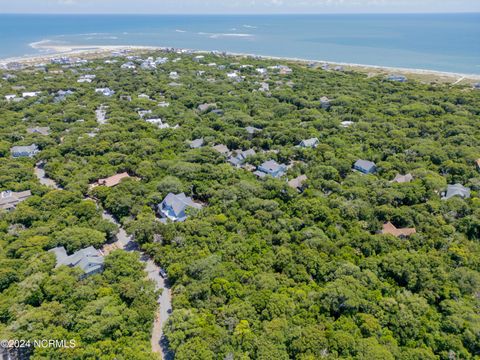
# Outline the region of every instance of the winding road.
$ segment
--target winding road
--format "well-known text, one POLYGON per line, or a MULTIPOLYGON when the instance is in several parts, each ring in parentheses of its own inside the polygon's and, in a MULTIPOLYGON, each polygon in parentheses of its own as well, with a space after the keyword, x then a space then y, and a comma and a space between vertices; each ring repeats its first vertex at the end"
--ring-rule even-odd
MULTIPOLYGON (((168 348, 168 342, 164 336, 163 329, 172 311, 171 298, 171 290, 167 280, 160 275, 161 268, 145 253, 139 250, 139 245, 129 236, 121 225, 111 214, 104 210, 102 214, 103 219, 115 224, 119 227, 115 242, 105 245, 102 249, 103 254, 107 254, 115 249, 122 249, 128 252, 138 252, 140 255, 140 259, 145 265, 145 269, 148 278, 154 282, 156 289, 162 291, 157 300, 158 307, 153 326, 151 340, 152 351, 160 355, 162 360, 172 360, 174 357, 168 348)), ((54 180, 47 177, 43 168, 44 163, 40 162, 35 165, 34 172, 40 183, 49 187, 56 189, 62 189, 54 180)), ((85 197, 88 199, 98 203, 94 198, 85 197)))

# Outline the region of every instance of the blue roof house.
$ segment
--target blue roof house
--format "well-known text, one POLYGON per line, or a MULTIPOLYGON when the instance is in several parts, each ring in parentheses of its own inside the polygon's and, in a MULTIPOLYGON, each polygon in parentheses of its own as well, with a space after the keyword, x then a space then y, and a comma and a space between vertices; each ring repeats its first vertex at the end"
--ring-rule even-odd
POLYGON ((255 174, 260 177, 264 177, 266 174, 275 178, 278 178, 286 174, 287 168, 287 166, 283 164, 279 164, 274 160, 269 160, 260 165, 255 173, 255 174))
POLYGON ((175 222, 177 221, 182 222, 186 220, 187 216, 186 212, 187 208, 200 209, 203 207, 199 204, 195 203, 190 197, 188 197, 183 193, 177 194, 169 193, 161 203, 157 207, 159 214, 165 219, 169 219, 175 222))
POLYGON ((356 161, 353 167, 355 171, 356 170, 364 174, 372 174, 376 172, 377 170, 376 164, 370 161, 360 159, 356 161))
POLYGON ((36 144, 33 144, 29 146, 15 146, 11 148, 11 153, 14 158, 25 157, 32 157, 37 154, 39 150, 36 144))

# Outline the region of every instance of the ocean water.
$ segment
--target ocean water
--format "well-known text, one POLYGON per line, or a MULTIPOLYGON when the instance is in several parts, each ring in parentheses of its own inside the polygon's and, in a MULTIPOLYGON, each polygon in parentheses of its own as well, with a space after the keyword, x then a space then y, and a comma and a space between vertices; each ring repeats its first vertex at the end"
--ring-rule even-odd
POLYGON ((45 48, 51 45, 140 45, 174 47, 204 50, 214 50, 361 64, 423 69, 472 74, 480 74, 480 14, 453 14, 341 15, 233 15, 226 16, 210 15, 57 15, 14 15, 0 14, 0 58, 16 57, 44 53, 50 51, 45 48))

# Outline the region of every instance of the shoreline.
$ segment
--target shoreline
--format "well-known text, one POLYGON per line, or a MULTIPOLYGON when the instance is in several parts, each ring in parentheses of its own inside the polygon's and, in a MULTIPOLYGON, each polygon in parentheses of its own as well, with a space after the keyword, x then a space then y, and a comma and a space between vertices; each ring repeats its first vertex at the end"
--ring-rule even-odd
MULTIPOLYGON (((472 83, 480 81, 480 74, 467 74, 434 70, 407 68, 365 64, 328 61, 315 59, 294 58, 290 57, 243 53, 228 52, 224 52, 227 56, 238 57, 254 57, 259 59, 285 61, 295 62, 304 64, 308 63, 325 64, 332 66, 341 66, 348 70, 366 73, 373 76, 381 74, 394 74, 416 76, 423 80, 438 81, 449 83, 458 84, 462 82, 467 83, 472 83)), ((32 49, 45 50, 45 54, 26 55, 21 57, 13 57, 0 59, 0 66, 15 62, 27 65, 34 65, 48 62, 52 59, 64 56, 83 56, 87 58, 98 58, 109 55, 112 51, 119 51, 123 50, 136 51, 164 51, 169 49, 173 49, 187 51, 198 54, 207 54, 212 52, 207 50, 183 49, 164 46, 117 45, 43 45, 41 41, 31 44, 32 49)))

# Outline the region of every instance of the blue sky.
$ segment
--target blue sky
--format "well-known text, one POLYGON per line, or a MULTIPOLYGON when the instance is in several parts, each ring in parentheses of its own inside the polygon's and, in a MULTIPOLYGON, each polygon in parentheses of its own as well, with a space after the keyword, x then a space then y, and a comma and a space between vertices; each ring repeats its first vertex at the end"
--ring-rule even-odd
POLYGON ((384 13, 449 12, 480 12, 480 0, 0 0, 0 13, 114 13, 181 14, 185 13, 192 14, 216 13, 220 14, 245 13, 251 14, 278 13, 384 13))

